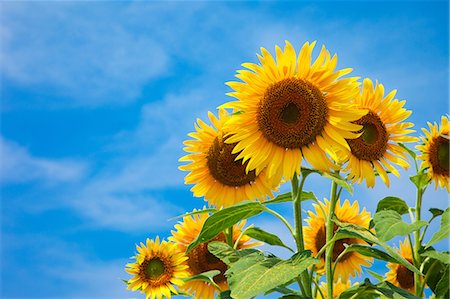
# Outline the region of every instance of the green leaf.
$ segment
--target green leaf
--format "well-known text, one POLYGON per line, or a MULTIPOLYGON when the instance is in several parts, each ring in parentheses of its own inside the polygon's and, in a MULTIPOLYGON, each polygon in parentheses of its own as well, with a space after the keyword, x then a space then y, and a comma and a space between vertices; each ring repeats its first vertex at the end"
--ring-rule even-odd
POLYGON ((424 226, 429 224, 425 221, 421 220, 416 222, 412 224, 409 224, 403 221, 400 214, 395 211, 391 210, 384 210, 375 213, 373 217, 374 225, 377 235, 380 241, 385 242, 397 236, 405 236, 419 229, 424 226))
POLYGON ((324 172, 319 173, 324 177, 329 179, 333 181, 338 185, 345 189, 346 190, 351 194, 353 194, 353 186, 344 179, 344 178, 337 174, 324 172))
POLYGON ((438 260, 443 263, 448 264, 450 264, 450 254, 447 252, 440 252, 433 250, 429 250, 421 254, 422 257, 429 257, 438 260))
POLYGON ((222 292, 218 295, 219 296, 215 298, 219 299, 232 299, 231 295, 231 291, 229 290, 227 290, 222 292))
POLYGON ((435 208, 430 208, 429 210, 432 214, 432 218, 435 218, 443 214, 444 212, 443 210, 435 208))
POLYGON ((232 291, 231 296, 236 299, 245 299, 250 298, 265 292, 285 283, 292 280, 309 267, 318 262, 318 260, 310 257, 311 251, 306 251, 293 255, 289 260, 284 260, 274 257, 268 257, 254 256, 250 255, 243 258, 233 264, 227 272, 228 282, 232 291))
POLYGON ((397 263, 402 265, 413 272, 419 274, 421 274, 419 270, 401 256, 397 250, 389 246, 384 242, 380 240, 369 231, 366 229, 356 225, 350 224, 346 226, 339 229, 336 234, 334 238, 338 239, 349 238, 358 238, 363 240, 369 243, 378 245, 384 249, 388 255, 395 259, 397 263))
POLYGON ((245 234, 252 238, 266 243, 270 245, 276 246, 280 246, 286 248, 291 251, 292 251, 292 249, 284 244, 279 237, 273 234, 263 230, 262 229, 257 227, 252 227, 254 228, 250 228, 245 231, 245 234))
POLYGON ((401 215, 409 213, 408 212, 409 208, 405 201, 400 198, 396 197, 388 196, 379 201, 376 212, 382 211, 385 210, 391 210, 395 211, 401 215))
POLYGON ((411 157, 415 160, 416 158, 416 153, 412 150, 403 144, 402 143, 398 143, 398 145, 407 151, 411 157))
POLYGON ((432 258, 425 260, 423 266, 423 274, 427 277, 427 281, 426 283, 429 288, 436 294, 437 288, 437 286, 442 277, 446 276, 445 272, 448 271, 447 265, 436 259, 432 258))
POLYGON ((307 299, 309 298, 305 297, 295 294, 286 294, 288 295, 284 295, 278 298, 279 299, 307 299))
MULTIPOLYGON (((264 204, 275 204, 285 202, 291 202, 292 200, 292 194, 291 192, 287 192, 279 195, 274 198, 274 199, 263 202, 261 203, 264 204)), ((317 198, 313 192, 302 191, 302 193, 301 200, 304 201, 309 200, 313 200, 317 198)))
POLYGON ((217 210, 213 208, 208 208, 210 209, 204 209, 191 212, 183 214, 170 218, 169 221, 181 218, 192 215, 207 213, 212 212, 210 213, 215 213, 217 210))
POLYGON ((448 298, 449 296, 449 266, 447 265, 444 271, 444 274, 439 281, 436 286, 435 293, 437 298, 448 298))
POLYGON ((263 253, 259 250, 253 248, 249 248, 237 250, 233 248, 227 244, 223 242, 214 241, 209 243, 208 244, 208 251, 229 266, 236 262, 241 258, 250 254, 259 253, 263 257, 263 253))
POLYGON ((444 239, 449 237, 450 233, 450 207, 445 210, 441 217, 441 223, 439 231, 438 231, 433 235, 431 239, 427 244, 426 246, 428 247, 444 239))
POLYGON ((340 294, 337 298, 338 299, 364 298, 371 299, 380 297, 381 298, 394 298, 421 299, 412 294, 388 282, 381 282, 374 285, 366 278, 363 283, 354 286, 346 290, 340 294))
POLYGON ((183 278, 183 281, 187 282, 192 281, 202 281, 210 283, 210 282, 214 282, 213 279, 216 276, 220 274, 220 271, 218 270, 213 270, 205 272, 192 276, 185 278, 183 278))
POLYGON ((386 253, 376 248, 369 246, 358 244, 352 244, 345 248, 344 252, 350 252, 354 251, 359 253, 365 256, 372 257, 384 261, 396 263, 396 260, 386 253))
POLYGON ((371 275, 379 281, 384 281, 385 278, 381 275, 375 272, 368 269, 364 270, 371 275))
POLYGON ((429 180, 426 173, 422 170, 417 175, 413 176, 410 177, 410 180, 415 184, 418 189, 421 189, 427 186, 429 182, 429 180))
POLYGON ((232 226, 240 221, 259 214, 264 210, 264 206, 257 202, 243 202, 236 205, 220 210, 207 218, 199 234, 195 240, 187 247, 186 253, 188 253, 194 248, 200 244, 207 242, 212 239, 220 233, 226 229, 232 226))

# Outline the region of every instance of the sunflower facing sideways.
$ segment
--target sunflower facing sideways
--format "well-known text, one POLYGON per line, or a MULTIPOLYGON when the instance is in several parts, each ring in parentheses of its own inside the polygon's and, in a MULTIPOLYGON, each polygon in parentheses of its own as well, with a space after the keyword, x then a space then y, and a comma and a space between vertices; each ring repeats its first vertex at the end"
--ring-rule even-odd
MULTIPOLYGON (((325 203, 320 202, 321 208, 314 203, 315 212, 308 211, 309 217, 306 221, 308 225, 303 228, 303 232, 305 243, 305 249, 310 250, 314 257, 326 243, 326 219, 323 213, 328 216, 330 203, 325 198, 325 203)), ((336 281, 340 278, 344 281, 348 280, 349 276, 354 276, 362 271, 361 266, 370 266, 373 259, 364 256, 356 252, 352 251, 344 255, 337 264, 334 279, 336 281)), ((337 200, 335 211, 336 219, 343 223, 355 224, 367 228, 369 227, 370 217, 370 213, 363 209, 360 213, 358 202, 355 201, 351 206, 349 201, 346 199, 341 207, 340 200, 337 200)), ((336 241, 333 250, 332 262, 335 262, 337 258, 344 250, 347 245, 356 244, 366 244, 363 240, 352 238, 346 238, 336 241)), ((324 272, 325 256, 323 253, 320 258, 320 263, 316 265, 319 272, 324 272)), ((337 231, 337 225, 333 229, 337 231)))
POLYGON ((417 158, 423 160, 421 167, 428 169, 427 174, 430 180, 434 180, 435 184, 435 188, 439 187, 446 188, 447 192, 450 192, 450 176, 449 165, 450 161, 449 156, 449 150, 450 142, 449 138, 450 126, 449 120, 447 116, 442 116, 440 128, 435 122, 434 124, 428 123, 429 127, 429 131, 424 128, 422 130, 426 136, 421 138, 424 144, 417 146, 421 153, 417 158))
POLYGON ((134 291, 139 290, 145 294, 147 298, 171 298, 171 294, 177 294, 177 290, 174 287, 174 285, 180 286, 184 284, 182 278, 189 277, 188 266, 186 262, 188 258, 182 253, 178 252, 175 244, 164 241, 161 242, 157 236, 155 241, 147 239, 145 245, 141 242, 140 246, 136 246, 138 252, 135 257, 136 262, 128 264, 125 270, 130 274, 135 275, 127 281, 129 289, 134 291))
MULTIPOLYGON (((405 266, 394 263, 388 263, 387 266, 390 270, 386 275, 386 280, 399 287, 412 293, 414 292, 415 282, 414 277, 414 273, 410 270, 405 267, 405 266)), ((400 240, 400 245, 399 252, 402 257, 412 264, 413 262, 411 247, 408 241, 406 240, 402 243, 400 240)))
POLYGON ((246 69, 238 71, 236 77, 243 82, 227 82, 234 91, 228 94, 238 100, 224 104, 223 108, 230 108, 239 113, 234 116, 226 126, 233 134, 226 142, 237 143, 232 152, 240 154, 236 158, 248 162, 246 169, 249 173, 256 169, 256 176, 267 166, 268 177, 283 177, 287 180, 291 179, 295 172, 299 173, 303 158, 316 169, 327 170, 335 167, 325 153, 331 147, 349 149, 345 139, 358 137, 357 131, 362 127, 351 122, 362 117, 367 111, 352 108, 351 100, 359 91, 357 78, 339 78, 350 73, 352 69, 335 70, 337 63, 337 55, 331 56, 324 46, 314 62, 311 57, 315 42, 304 44, 298 56, 290 43, 286 41, 284 51, 276 46, 276 61, 266 49, 261 48, 262 56, 258 55, 260 65, 249 63, 242 64, 246 69))
POLYGON ((257 199, 264 200, 267 196, 272 197, 272 191, 275 190, 280 181, 268 180, 265 170, 257 174, 253 171, 245 172, 246 163, 242 164, 241 160, 236 160, 237 154, 232 153, 235 144, 224 143, 228 138, 223 130, 223 124, 231 118, 224 109, 220 109, 218 119, 213 113, 209 112, 209 118, 214 127, 208 125, 199 119, 197 120, 196 131, 188 135, 195 140, 188 140, 183 143, 187 146, 183 149, 190 154, 181 158, 180 161, 189 162, 189 164, 178 167, 182 170, 191 172, 185 176, 185 184, 195 184, 191 190, 195 196, 199 197, 203 196, 210 204, 220 208, 232 205, 240 201, 257 199))
POLYGON ((411 112, 403 108, 405 101, 399 101, 394 98, 396 93, 395 89, 384 97, 384 85, 376 83, 374 87, 371 79, 365 79, 363 84, 362 91, 355 99, 355 103, 361 108, 369 110, 368 114, 357 120, 355 123, 364 126, 360 132, 362 135, 355 139, 347 139, 351 152, 346 152, 347 156, 341 160, 348 160, 348 164, 343 171, 349 171, 349 180, 360 183, 365 179, 368 187, 373 187, 375 184, 375 169, 378 173, 385 184, 389 187, 389 180, 386 169, 399 177, 399 172, 392 164, 398 165, 406 169, 409 167, 406 156, 407 151, 396 143, 413 142, 417 141, 416 137, 406 135, 416 131, 408 129, 415 125, 409 122, 402 122, 410 116, 411 112))
MULTIPOLYGON (((187 254, 190 276, 213 270, 218 270, 222 272, 213 279, 222 290, 228 289, 228 284, 224 274, 227 269, 227 265, 208 251, 208 242, 199 245, 187 254)), ((207 212, 203 213, 184 217, 182 222, 175 225, 175 231, 172 231, 172 236, 168 239, 177 245, 180 252, 185 252, 188 246, 198 235, 204 223, 209 216, 207 212)), ((211 299, 215 298, 216 288, 209 283, 201 281, 190 281, 180 288, 181 290, 192 295, 197 299, 211 299)), ((261 244, 259 243, 249 243, 251 238, 243 234, 238 243, 237 249, 249 248, 261 244)), ((237 240, 241 234, 245 221, 233 227, 233 243, 237 240)), ((223 232, 210 241, 226 242, 226 238, 223 232)))

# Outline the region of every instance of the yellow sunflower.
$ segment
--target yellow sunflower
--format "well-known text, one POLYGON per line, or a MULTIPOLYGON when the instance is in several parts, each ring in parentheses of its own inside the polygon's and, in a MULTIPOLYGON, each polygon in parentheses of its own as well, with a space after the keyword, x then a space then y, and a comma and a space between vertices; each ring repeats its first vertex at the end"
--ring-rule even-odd
MULTIPOLYGON (((208 271, 219 270, 221 273, 213 279, 222 290, 228 289, 228 284, 224 274, 227 269, 227 265, 208 251, 208 242, 199 245, 187 254, 190 275, 196 275, 208 271)), ((172 235, 169 240, 177 244, 179 252, 185 252, 188 246, 198 235, 204 223, 208 217, 208 213, 203 213, 190 216, 185 216, 182 222, 175 225, 176 231, 171 231, 172 235)), ((186 292, 191 294, 196 298, 207 299, 211 299, 215 298, 216 288, 209 283, 200 281, 191 281, 179 288, 186 292)), ((239 241, 237 248, 239 249, 253 247, 261 243, 249 243, 250 237, 243 235, 239 241)), ((245 221, 233 227, 233 241, 235 242, 241 234, 245 221)), ((215 241, 226 242, 226 236, 222 233, 209 242, 215 241)))
POLYGON ((184 150, 190 153, 179 160, 186 161, 190 163, 179 168, 190 172, 185 178, 185 184, 195 184, 191 190, 195 196, 199 197, 203 196, 210 204, 219 207, 224 207, 232 205, 240 201, 247 200, 265 200, 267 196, 273 197, 272 191, 276 189, 280 181, 268 180, 265 170, 258 174, 254 171, 246 172, 245 169, 247 163, 242 164, 242 160, 236 160, 237 154, 232 153, 235 145, 226 143, 229 138, 223 130, 223 125, 232 117, 223 109, 219 109, 219 119, 209 111, 209 118, 214 127, 208 125, 199 119, 197 120, 196 131, 188 135, 195 140, 188 140, 183 143, 187 146, 184 150))
POLYGON ((242 64, 246 69, 238 71, 237 78, 243 81, 226 83, 235 91, 227 94, 239 100, 225 104, 221 107, 230 108, 241 113, 237 115, 226 125, 234 135, 228 138, 226 142, 237 143, 232 152, 240 154, 236 157, 248 163, 245 168, 249 172, 253 170, 258 174, 267 166, 268 177, 281 177, 290 180, 295 172, 299 173, 303 158, 316 169, 327 170, 336 167, 325 154, 329 148, 349 148, 345 138, 355 138, 360 136, 353 132, 360 130, 362 126, 351 123, 364 115, 366 111, 352 108, 351 100, 359 91, 359 84, 356 77, 348 78, 339 78, 350 73, 350 68, 335 70, 337 63, 337 55, 331 57, 324 45, 318 57, 312 64, 312 53, 315 43, 305 43, 298 56, 290 43, 286 41, 284 51, 276 46, 276 61, 266 49, 261 48, 262 56, 258 55, 261 64, 246 63, 242 64))
MULTIPOLYGON (((341 279, 339 279, 333 283, 333 298, 337 298, 340 294, 352 286, 350 280, 348 280, 344 282, 343 283, 341 279)), ((320 288, 320 289, 322 293, 319 292, 317 298, 322 299, 327 299, 327 284, 324 282, 322 282, 320 288), (323 293, 325 297, 322 296, 323 293)))
POLYGON ((127 264, 125 270, 130 274, 135 275, 128 281, 128 289, 135 291, 139 290, 145 294, 147 298, 156 298, 160 299, 164 297, 171 298, 171 293, 177 294, 177 290, 174 287, 174 285, 181 287, 184 283, 182 279, 189 276, 188 267, 186 262, 188 258, 182 252, 178 252, 175 244, 164 241, 160 242, 157 236, 155 241, 147 239, 145 245, 141 242, 140 246, 136 246, 138 252, 135 257, 136 263, 127 264))
POLYGON ((450 124, 447 116, 442 116, 440 129, 437 123, 432 124, 428 123, 430 130, 422 129, 426 136, 421 138, 423 142, 423 145, 416 146, 422 153, 417 157, 423 161, 421 167, 428 169, 427 174, 430 180, 434 180, 435 184, 435 188, 439 187, 446 188, 447 192, 450 192, 449 152, 450 140, 449 141, 450 124))
MULTIPOLYGON (((315 212, 308 211, 309 217, 306 221, 308 225, 303 227, 303 232, 305 244, 305 249, 312 251, 314 257, 326 243, 326 218, 322 211, 322 208, 327 216, 329 212, 329 201, 325 199, 325 203, 320 203, 320 207, 314 203, 315 212)), ((364 256, 356 252, 349 252, 342 257, 336 266, 334 280, 336 281, 339 277, 344 281, 348 280, 349 276, 354 276, 362 271, 361 266, 370 266, 373 259, 364 256)), ((360 212, 357 200, 351 206, 349 201, 346 199, 341 207, 339 199, 336 204, 335 211, 336 218, 343 223, 355 224, 368 228, 371 217, 369 212, 364 209, 360 212)), ((336 261, 337 257, 344 251, 346 245, 357 244, 366 244, 363 240, 352 238, 347 238, 336 241, 333 250, 332 262, 336 261)), ((325 255, 322 253, 320 263, 316 265, 319 273, 323 273, 325 262, 325 255)), ((337 230, 336 224, 333 231, 337 230)))
MULTIPOLYGON (((413 272, 405 267, 405 266, 394 263, 388 263, 387 266, 390 270, 386 275, 386 280, 399 287, 412 293, 414 292, 414 287, 415 281, 413 272)), ((402 243, 400 240, 400 247, 399 252, 402 256, 404 258, 413 265, 412 253, 410 244, 406 240, 402 243)))
POLYGON ((351 151, 344 154, 345 158, 342 160, 348 160, 348 164, 343 171, 349 171, 349 180, 360 183, 365 179, 368 187, 373 187, 375 184, 375 174, 374 167, 379 174, 384 183, 389 187, 389 179, 386 170, 391 172, 398 177, 400 172, 391 164, 398 165, 406 169, 409 167, 406 156, 407 151, 396 143, 415 142, 418 138, 406 135, 416 131, 408 129, 415 125, 409 122, 402 122, 410 116, 411 112, 403 108, 405 101, 399 101, 395 98, 396 90, 392 91, 384 97, 384 88, 382 84, 376 83, 375 87, 370 79, 365 79, 363 84, 362 91, 355 99, 355 103, 361 108, 368 109, 368 113, 356 121, 355 123, 363 126, 360 137, 353 139, 347 139, 351 151))

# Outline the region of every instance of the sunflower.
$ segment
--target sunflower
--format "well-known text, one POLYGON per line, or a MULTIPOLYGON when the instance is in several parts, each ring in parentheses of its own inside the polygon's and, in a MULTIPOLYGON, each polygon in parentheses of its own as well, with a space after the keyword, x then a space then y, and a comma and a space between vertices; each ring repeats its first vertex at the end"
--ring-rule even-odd
MULTIPOLYGON (((414 278, 414 273, 410 270, 405 267, 405 266, 394 263, 388 263, 387 266, 390 270, 386 275, 386 280, 399 287, 412 293, 414 292, 415 281, 414 278)), ((400 240, 400 247, 399 252, 402 257, 412 264, 413 263, 412 253, 410 244, 406 240, 402 243, 400 240)))
MULTIPOLYGON (((308 225, 303 228, 305 244, 305 249, 312 251, 314 257, 326 243, 326 216, 322 213, 328 214, 330 202, 325 199, 325 203, 320 203, 320 206, 314 204, 315 212, 308 211, 309 217, 306 221, 308 225)), ((344 255, 337 264, 334 279, 336 281, 339 277, 344 281, 348 280, 349 276, 354 276, 362 271, 361 266, 370 266, 373 259, 352 251, 344 255)), ((349 201, 346 199, 341 207, 339 199, 335 208, 335 215, 338 220, 343 223, 355 224, 364 227, 368 228, 371 217, 369 212, 364 209, 360 212, 357 200, 351 206, 349 201)), ((335 262, 337 258, 344 250, 347 245, 356 244, 366 244, 363 240, 352 238, 346 238, 335 241, 333 252, 332 261, 335 262)), ((321 261, 316 266, 320 274, 324 271, 325 259, 324 254, 320 256, 321 261)), ((336 224, 333 231, 337 230, 336 224)))
POLYGON ((344 153, 345 159, 349 161, 343 172, 349 171, 349 180, 360 183, 365 179, 368 187, 373 187, 375 184, 375 169, 378 173, 385 184, 389 187, 389 179, 386 170, 391 172, 398 177, 400 172, 391 164, 396 164, 406 169, 410 166, 406 159, 407 150, 396 144, 400 142, 415 142, 418 138, 406 135, 416 131, 408 129, 415 125, 409 122, 402 122, 410 116, 411 112, 403 108, 405 101, 399 101, 395 98, 396 90, 392 91, 384 97, 384 88, 382 84, 376 83, 375 87, 370 79, 365 79, 363 84, 362 91, 355 99, 355 103, 361 108, 368 109, 368 113, 356 121, 355 123, 363 126, 360 137, 353 139, 346 139, 352 151, 344 153))
POLYGON ((209 111, 209 118, 215 128, 206 124, 200 119, 197 120, 196 131, 188 135, 196 139, 183 142, 187 146, 184 150, 190 153, 179 160, 182 161, 188 161, 189 164, 178 167, 182 170, 191 171, 185 178, 185 184, 195 184, 191 190, 195 196, 199 197, 203 196, 210 204, 218 207, 222 207, 232 205, 240 201, 257 199, 264 200, 267 196, 273 197, 272 191, 276 189, 280 181, 268 180, 265 170, 258 174, 254 171, 246 172, 245 170, 247 163, 242 164, 242 160, 236 160, 237 154, 233 153, 235 145, 224 142, 229 139, 223 130, 223 124, 231 118, 224 109, 219 109, 219 119, 209 111))
POLYGON ((312 53, 315 43, 305 43, 298 56, 290 43, 286 41, 284 51, 276 46, 276 61, 266 49, 261 48, 262 56, 258 55, 261 64, 246 63, 242 64, 246 69, 238 71, 237 78, 244 82, 227 82, 234 91, 227 94, 239 100, 221 105, 239 112, 226 126, 234 133, 226 142, 237 143, 232 152, 240 154, 236 158, 248 162, 245 169, 249 172, 255 170, 258 175, 266 166, 269 177, 282 177, 290 180, 295 173, 299 173, 303 158, 316 169, 327 170, 335 167, 325 153, 332 147, 349 149, 345 138, 355 138, 360 136, 353 132, 360 130, 362 126, 351 123, 364 115, 366 111, 352 108, 351 100, 359 91, 357 78, 339 78, 350 73, 351 69, 336 70, 337 56, 331 57, 324 45, 318 57, 312 64, 312 53))
POLYGON ((426 137, 421 137, 423 144, 416 147, 423 153, 417 157, 423 161, 421 167, 428 169, 427 174, 430 180, 435 180, 435 188, 439 187, 446 188, 447 192, 450 192, 449 165, 450 161, 449 156, 449 151, 450 141, 449 139, 450 125, 448 117, 442 115, 440 129, 437 123, 432 124, 428 123, 430 130, 422 129, 426 137))
MULTIPOLYGON (((339 279, 333 283, 333 298, 337 298, 340 294, 352 286, 350 280, 348 280, 344 282, 343 283, 341 279, 339 279)), ((326 299, 327 297, 327 284, 324 282, 322 282, 320 287, 321 293, 319 292, 317 298, 322 299, 326 299), (325 296, 326 297, 322 297, 322 293, 325 296)))
MULTIPOLYGON (((208 271, 219 270, 221 273, 213 279, 222 290, 228 289, 228 284, 224 273, 227 269, 227 265, 208 251, 208 242, 199 245, 187 254, 188 258, 189 271, 191 275, 196 275, 208 271)), ((172 236, 168 239, 176 244, 180 252, 185 252, 188 246, 198 235, 204 223, 208 217, 208 213, 203 213, 184 217, 182 222, 175 225, 176 231, 172 230, 172 236)), ((191 294, 196 298, 207 299, 211 299, 215 298, 216 288, 209 283, 200 281, 190 281, 180 288, 185 292, 191 294)), ((243 235, 237 244, 237 249, 248 248, 261 244, 259 243, 249 243, 250 237, 243 235)), ((233 241, 235 242, 241 234, 245 221, 233 227, 233 241)), ((226 242, 226 236, 222 233, 209 242, 215 241, 226 242)))
POLYGON ((147 298, 171 298, 171 293, 178 294, 173 285, 182 286, 184 282, 181 279, 189 276, 188 267, 186 261, 188 258, 182 253, 178 252, 175 244, 164 241, 160 242, 157 236, 155 241, 147 239, 145 245, 141 242, 140 246, 136 245, 137 253, 135 257, 136 263, 127 264, 125 270, 130 274, 135 275, 127 281, 129 289, 134 291, 139 290, 145 294, 147 298))

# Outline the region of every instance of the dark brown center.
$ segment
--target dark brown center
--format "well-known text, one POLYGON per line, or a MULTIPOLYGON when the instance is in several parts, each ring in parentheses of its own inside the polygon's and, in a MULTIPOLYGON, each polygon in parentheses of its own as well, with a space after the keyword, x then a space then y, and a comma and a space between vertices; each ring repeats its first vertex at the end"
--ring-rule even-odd
POLYGON ((259 128, 266 138, 277 145, 284 148, 300 148, 313 142, 317 136, 321 134, 326 124, 328 115, 328 108, 323 93, 316 87, 310 83, 301 79, 289 78, 276 83, 269 87, 266 91, 263 98, 260 102, 257 119, 259 128))
POLYGON ((440 136, 433 139, 430 144, 429 155, 429 159, 434 173, 445 176, 449 177, 449 152, 450 140, 444 137, 440 136))
MULTIPOLYGON (((396 277, 399 284, 403 289, 410 289, 415 286, 414 285, 414 273, 405 267, 406 266, 399 265, 397 271, 397 275, 396 277)), ((412 260, 407 259, 411 264, 412 264, 412 260)))
POLYGON ((369 113, 358 120, 353 123, 355 123, 363 126, 362 130, 357 133, 362 133, 361 136, 355 139, 346 139, 354 156, 361 160, 374 161, 380 159, 386 151, 388 143, 388 134, 385 126, 378 115, 371 111, 369 113))
POLYGON ((248 161, 242 165, 242 159, 235 161, 238 154, 232 154, 232 151, 236 143, 230 144, 224 143, 223 139, 217 136, 210 148, 207 157, 207 165, 211 174, 216 180, 225 185, 230 186, 237 187, 245 185, 255 181, 256 177, 256 174, 254 170, 246 173, 246 166, 248 161))
MULTIPOLYGON (((356 243, 357 243, 356 239, 350 238, 345 238, 339 240, 334 243, 332 259, 333 263, 337 258, 345 249, 346 245, 350 245, 356 243)), ((326 243, 326 230, 325 225, 318 230, 318 231, 316 235, 315 243, 316 249, 318 252, 326 243)), ((346 260, 352 256, 352 252, 350 252, 343 255, 343 256, 340 260, 341 262, 346 260)), ((333 234, 337 231, 338 227, 334 224, 333 233, 333 234)), ((325 255, 322 255, 321 259, 325 259, 325 255)))
MULTIPOLYGON (((215 256, 209 252, 208 247, 208 242, 199 245, 192 250, 188 254, 188 264, 194 275, 213 270, 219 270, 220 274, 214 277, 214 282, 219 283, 226 281, 225 273, 227 269, 227 265, 215 256)), ((215 241, 226 242, 225 234, 221 233, 209 242, 215 241)))

